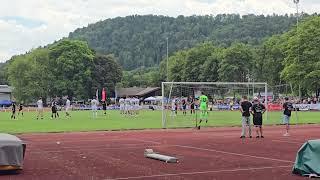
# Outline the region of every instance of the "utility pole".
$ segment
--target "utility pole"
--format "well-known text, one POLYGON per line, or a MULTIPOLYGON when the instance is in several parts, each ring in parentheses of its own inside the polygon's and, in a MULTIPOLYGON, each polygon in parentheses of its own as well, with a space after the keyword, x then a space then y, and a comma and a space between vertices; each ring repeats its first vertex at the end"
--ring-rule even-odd
POLYGON ((166 55, 167 59, 166 57, 167 61, 166 66, 166 72, 167 70, 166 75, 167 73, 166 77, 167 75, 166 80, 168 83, 169 79, 168 74, 169 70, 168 72, 169 64, 169 38, 168 37, 166 38, 167 44, 167 51, 166 55))
MULTIPOLYGON (((300 47, 299 42, 300 44, 299 39, 300 41, 299 35, 299 31, 298 33, 299 27, 299 1, 301 0, 293 0, 293 1, 296 5, 296 16, 297 20, 296 25, 297 26, 296 29, 297 27, 296 31, 298 39, 298 47, 297 58, 299 62, 300 56, 300 47)), ((299 74, 299 99, 301 99, 301 74, 299 74)))

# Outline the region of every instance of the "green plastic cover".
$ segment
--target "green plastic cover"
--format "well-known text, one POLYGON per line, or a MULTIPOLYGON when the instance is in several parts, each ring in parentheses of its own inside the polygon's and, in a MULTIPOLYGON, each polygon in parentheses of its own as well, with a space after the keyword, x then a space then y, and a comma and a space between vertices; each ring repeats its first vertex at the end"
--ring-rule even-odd
POLYGON ((299 149, 293 169, 293 173, 296 174, 303 176, 307 176, 312 175, 320 176, 320 140, 309 140, 299 149))

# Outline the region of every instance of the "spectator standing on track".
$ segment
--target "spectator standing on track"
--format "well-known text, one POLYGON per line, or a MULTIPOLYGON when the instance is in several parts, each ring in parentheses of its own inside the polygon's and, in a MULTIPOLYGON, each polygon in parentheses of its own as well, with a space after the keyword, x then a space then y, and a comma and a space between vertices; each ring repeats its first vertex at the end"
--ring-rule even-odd
POLYGON ((263 123, 263 114, 266 110, 265 106, 262 104, 260 102, 258 98, 259 97, 254 97, 254 103, 252 107, 252 111, 251 112, 253 116, 253 123, 255 127, 257 135, 256 138, 264 138, 263 133, 262 125, 263 123))
POLYGON ((240 106, 240 110, 242 114, 242 131, 240 139, 241 138, 245 138, 246 136, 246 127, 248 127, 249 135, 250 139, 251 137, 252 139, 251 130, 250 113, 252 105, 248 100, 247 96, 243 96, 243 99, 240 106))
POLYGON ((283 105, 283 111, 284 109, 283 116, 283 124, 287 125, 286 126, 286 134, 285 132, 284 136, 289 136, 290 121, 291 113, 292 109, 293 111, 293 106, 291 102, 290 102, 288 97, 285 97, 285 101, 283 105))
POLYGON ((39 118, 39 116, 42 120, 43 118, 43 113, 44 109, 43 108, 43 103, 42 98, 41 96, 37 102, 37 121, 39 118))

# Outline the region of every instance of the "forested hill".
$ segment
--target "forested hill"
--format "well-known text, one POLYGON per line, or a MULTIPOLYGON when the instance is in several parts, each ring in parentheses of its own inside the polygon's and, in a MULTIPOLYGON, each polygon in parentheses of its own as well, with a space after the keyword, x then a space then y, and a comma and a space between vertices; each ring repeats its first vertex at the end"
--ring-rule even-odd
POLYGON ((252 44, 259 44, 261 40, 272 35, 282 33, 288 31, 295 23, 295 16, 281 16, 275 15, 271 16, 255 15, 248 15, 242 16, 234 14, 228 15, 223 14, 215 16, 192 16, 188 17, 180 16, 176 18, 163 16, 156 16, 152 15, 140 16, 139 15, 109 19, 78 29, 70 34, 68 38, 75 39, 86 40, 90 47, 101 53, 108 54, 113 54, 117 57, 120 64, 127 70, 131 70, 141 66, 150 67, 159 64, 162 59, 166 56, 166 38, 169 37, 169 54, 178 50, 190 48, 201 42, 208 41, 214 41, 216 45, 223 46, 228 46, 233 42, 242 42, 252 44))

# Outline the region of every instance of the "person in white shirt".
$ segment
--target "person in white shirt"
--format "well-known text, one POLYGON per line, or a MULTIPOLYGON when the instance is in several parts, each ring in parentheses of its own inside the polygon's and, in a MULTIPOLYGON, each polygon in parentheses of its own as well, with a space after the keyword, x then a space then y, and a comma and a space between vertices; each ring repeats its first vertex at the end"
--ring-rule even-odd
POLYGON ((93 99, 91 101, 91 107, 93 115, 93 118, 97 118, 97 112, 99 103, 97 99, 96 100, 94 96, 93 99))
POLYGON ((71 103, 69 99, 70 98, 67 98, 66 103, 65 109, 66 113, 66 117, 71 117, 70 113, 69 112, 69 111, 71 107, 71 103))
POLYGON ((139 114, 140 105, 140 101, 137 96, 135 99, 135 104, 136 114, 139 114))
POLYGON ((120 114, 125 114, 125 99, 121 98, 119 99, 120 109, 120 114))
POLYGON ((43 102, 41 96, 37 102, 37 113, 38 111, 37 116, 37 121, 39 118, 39 116, 42 120, 43 118, 43 110, 44 112, 43 107, 43 102))
POLYGON ((125 114, 129 115, 130 113, 130 98, 127 96, 125 100, 125 114))
POLYGON ((176 97, 173 97, 171 104, 172 111, 171 112, 171 116, 176 116, 177 112, 177 107, 178 109, 177 103, 177 101, 176 97))
POLYGON ((130 99, 130 107, 131 115, 134 115, 135 113, 135 104, 136 102, 134 97, 133 97, 131 98, 130 99))

